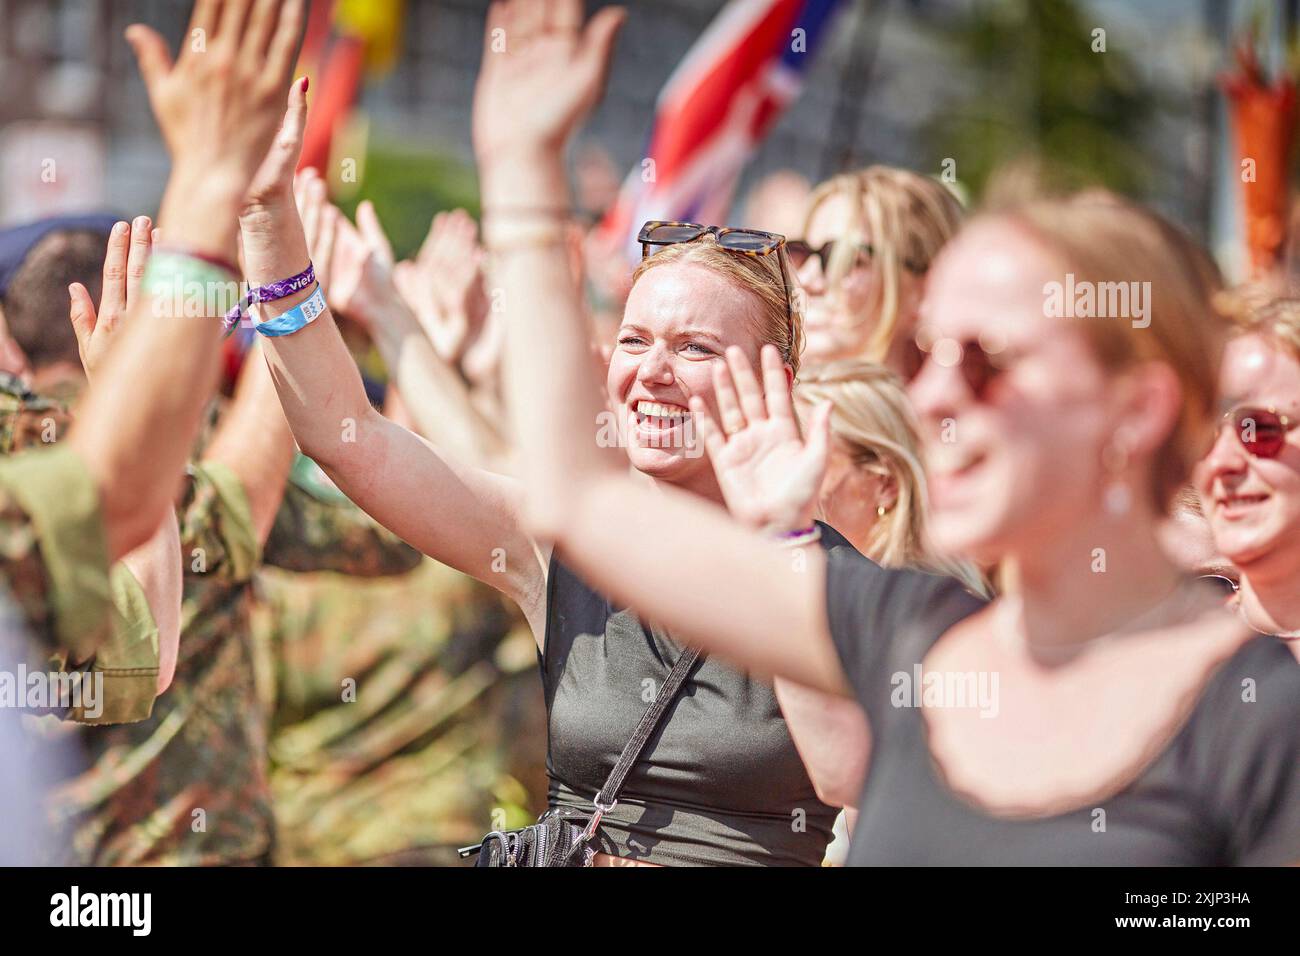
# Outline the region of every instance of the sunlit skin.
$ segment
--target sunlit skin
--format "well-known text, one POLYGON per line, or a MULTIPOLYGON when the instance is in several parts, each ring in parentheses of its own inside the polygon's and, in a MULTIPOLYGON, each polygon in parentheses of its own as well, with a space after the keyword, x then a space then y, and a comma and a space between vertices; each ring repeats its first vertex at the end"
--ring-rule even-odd
POLYGON ((1116 432, 1117 393, 1093 357, 1082 333, 1063 320, 1044 317, 1043 284, 1064 271, 1050 256, 1020 232, 1002 223, 974 226, 942 253, 933 270, 921 321, 935 336, 960 342, 984 336, 987 345, 1003 344, 1009 367, 990 387, 983 402, 974 400, 959 370, 929 361, 908 390, 922 421, 923 448, 928 470, 934 542, 942 550, 969 556, 981 563, 992 563, 1009 552, 1035 552, 1081 513, 1095 512, 1103 483, 1102 450, 1116 432))
MULTIPOLYGON (((1260 458, 1248 454, 1230 423, 1220 429, 1210 452, 1195 469, 1194 480, 1219 550, 1243 575, 1243 606, 1253 623, 1287 631, 1300 629, 1300 538, 1300 430, 1290 430, 1282 453, 1276 458, 1260 458)), ((1252 334, 1239 337, 1227 343, 1221 373, 1222 412, 1241 405, 1272 407, 1294 420, 1300 417, 1300 361, 1264 337, 1252 334)))
POLYGON ((689 418, 689 397, 701 396, 712 415, 718 416, 712 381, 712 364, 730 345, 741 348, 752 362, 758 363, 759 345, 752 332, 756 297, 700 265, 687 262, 675 262, 652 268, 637 281, 629 296, 608 367, 606 382, 609 399, 626 425, 628 458, 636 471, 720 502, 722 497, 710 462, 692 429, 676 423, 659 430, 636 413, 637 401, 650 401, 680 409, 689 418))
MULTIPOLYGON (((809 257, 797 274, 797 278, 806 295, 805 331, 806 345, 803 360, 808 363, 847 358, 861 358, 875 329, 883 295, 883 285, 879 271, 867 260, 860 260, 841 281, 838 296, 832 294, 817 257, 809 257)), ((846 194, 834 194, 818 205, 809 223, 805 241, 815 249, 848 234, 852 222, 852 200, 846 194)), ((914 326, 921 285, 916 277, 902 269, 899 293, 899 332, 885 364, 897 370, 896 352, 914 326)), ((870 242, 870 236, 862 235, 858 241, 870 242)))

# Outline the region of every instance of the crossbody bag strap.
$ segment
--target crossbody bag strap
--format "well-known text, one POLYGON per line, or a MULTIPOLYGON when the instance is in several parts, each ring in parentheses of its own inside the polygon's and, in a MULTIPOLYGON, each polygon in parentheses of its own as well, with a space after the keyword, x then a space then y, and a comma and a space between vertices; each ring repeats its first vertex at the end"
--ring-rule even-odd
POLYGON ((699 648, 688 648, 678 658, 653 702, 643 716, 635 732, 626 745, 606 781, 593 799, 595 811, 583 835, 585 841, 593 837, 603 815, 612 811, 617 804, 617 797, 628 774, 636 763, 649 740, 661 723, 666 710, 677 694, 700 655, 699 648))

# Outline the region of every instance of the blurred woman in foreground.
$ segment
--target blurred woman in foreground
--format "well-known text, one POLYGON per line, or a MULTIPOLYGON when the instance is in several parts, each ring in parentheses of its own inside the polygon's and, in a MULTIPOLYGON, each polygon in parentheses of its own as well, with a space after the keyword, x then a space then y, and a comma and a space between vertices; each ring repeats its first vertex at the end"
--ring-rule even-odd
MULTIPOLYGON (((527 522, 590 582, 686 640, 745 668, 858 699, 868 717, 874 743, 851 853, 852 863, 1090 864, 1293 863, 1300 861, 1300 668, 1282 643, 1256 634, 1220 607, 1214 590, 1187 578, 1163 555, 1155 529, 1203 446, 1215 399, 1216 332, 1204 281, 1158 218, 1112 197, 1080 196, 983 217, 945 248, 929 277, 923 319, 924 364, 911 386, 929 466, 935 546, 999 568, 1005 592, 988 608, 924 572, 884 569, 851 552, 793 554, 695 498, 640 483, 596 448, 586 427, 600 407, 562 248, 551 228, 487 234, 508 317, 508 395, 524 461, 527 522), (1113 283, 1124 282, 1129 304, 1099 316, 1049 293, 1113 283)), ((476 102, 476 139, 488 208, 563 208, 564 142, 600 92, 610 49, 596 29, 583 30, 580 3, 543 3, 526 45, 485 55, 476 102), (548 108, 518 122, 522 89, 549 89, 548 108)), ((761 391, 741 350, 727 349, 738 398, 713 410, 693 399, 694 417, 724 482, 750 488, 749 510, 773 533, 809 529, 826 444, 779 426, 792 414, 780 355, 765 347, 761 391)), ((495 4, 488 25, 511 30, 536 10, 495 4)))

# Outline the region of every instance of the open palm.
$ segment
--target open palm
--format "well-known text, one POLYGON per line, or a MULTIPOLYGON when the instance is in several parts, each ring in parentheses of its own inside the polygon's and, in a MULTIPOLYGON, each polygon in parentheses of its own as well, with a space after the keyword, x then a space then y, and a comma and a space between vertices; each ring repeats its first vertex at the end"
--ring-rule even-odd
POLYGON ((781 531, 806 528, 810 525, 826 464, 829 406, 819 407, 812 418, 808 440, 802 437, 793 409, 784 367, 776 349, 765 345, 762 355, 763 385, 761 389, 747 358, 738 348, 727 349, 726 361, 714 364, 714 387, 722 426, 718 426, 698 396, 690 403, 730 513, 747 525, 781 531))
POLYGON ((625 13, 618 7, 605 7, 583 28, 583 0, 515 0, 494 3, 488 15, 482 62, 474 98, 473 137, 480 161, 514 146, 558 146, 601 96, 613 43, 625 13))

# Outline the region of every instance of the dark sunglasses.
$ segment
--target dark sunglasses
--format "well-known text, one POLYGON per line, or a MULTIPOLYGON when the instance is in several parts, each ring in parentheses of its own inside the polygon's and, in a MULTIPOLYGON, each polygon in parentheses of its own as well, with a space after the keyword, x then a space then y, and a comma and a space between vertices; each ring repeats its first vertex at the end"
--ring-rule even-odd
MULTIPOLYGON (((789 240, 786 246, 789 257, 795 269, 800 270, 809 259, 815 257, 819 260, 823 275, 829 273, 831 259, 837 244, 837 240, 828 241, 818 249, 801 240, 789 240)), ((876 251, 871 243, 857 243, 855 265, 866 264, 875 258, 876 251)), ((911 258, 904 258, 902 263, 907 270, 918 275, 925 274, 926 265, 911 258)))
POLYGON ((1292 420, 1272 407, 1259 407, 1241 406, 1225 413, 1220 424, 1220 429, 1230 421, 1238 439, 1246 451, 1254 457, 1270 459, 1278 457, 1285 446, 1287 433, 1300 425, 1300 420, 1292 420))
POLYGON ((712 226, 684 222, 651 220, 642 225, 637 241, 642 245, 642 259, 648 258, 662 247, 695 241, 706 235, 712 235, 719 247, 735 254, 754 257, 776 254, 790 317, 793 321, 793 309, 790 280, 780 251, 787 246, 785 237, 779 234, 752 229, 712 226))
POLYGON ((957 340, 949 338, 935 338, 921 330, 907 343, 902 358, 905 383, 909 384, 917 377, 927 361, 933 360, 944 366, 957 368, 976 400, 983 401, 990 386, 1010 366, 1010 354, 1005 350, 988 348, 976 338, 957 340))

